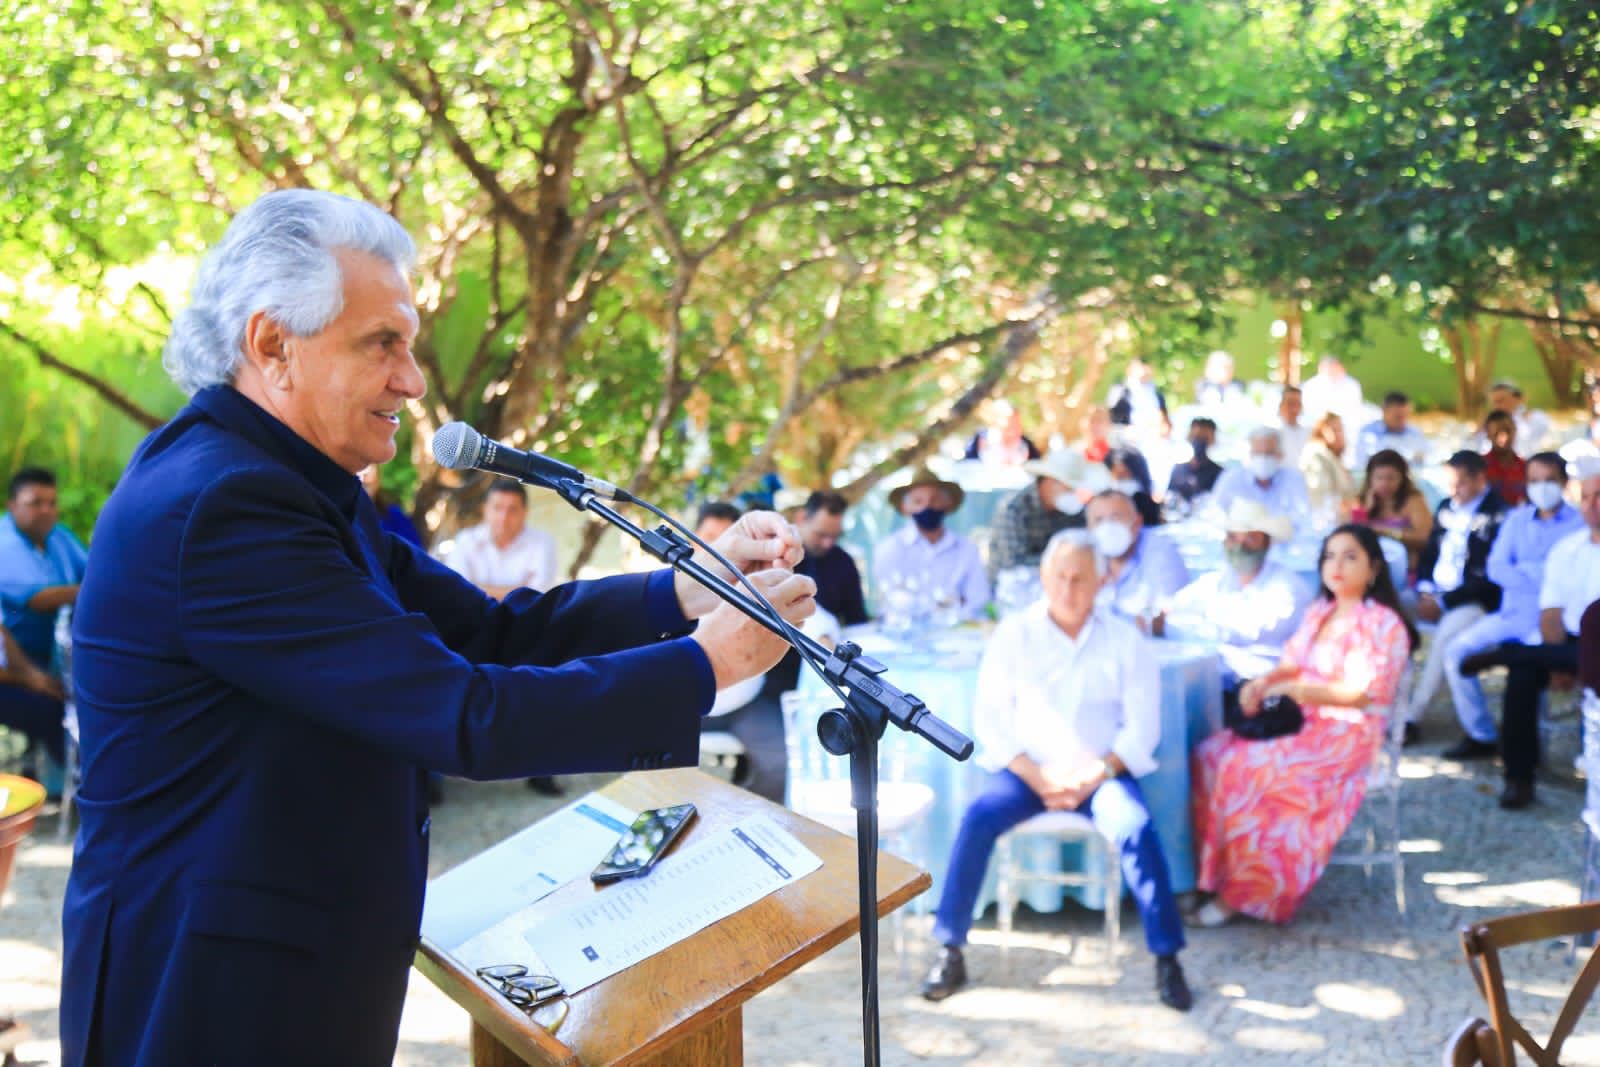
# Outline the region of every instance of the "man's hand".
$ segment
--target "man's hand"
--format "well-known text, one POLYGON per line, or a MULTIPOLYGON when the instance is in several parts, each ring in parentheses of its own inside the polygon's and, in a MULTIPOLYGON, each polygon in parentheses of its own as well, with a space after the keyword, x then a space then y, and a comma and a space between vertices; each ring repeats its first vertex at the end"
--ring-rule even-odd
MULTIPOLYGON (((718 690, 768 671, 782 658, 789 644, 729 604, 723 603, 703 618, 692 637, 701 645, 710 660, 718 690)), ((816 585, 813 580, 779 567, 749 575, 750 582, 766 596, 788 622, 796 625, 814 613, 816 585)))
MULTIPOLYGON (((793 525, 774 512, 752 512, 743 516, 713 543, 713 547, 746 575, 771 568, 792 569, 805 555, 799 534, 793 525)), ((721 599, 682 573, 676 573, 674 581, 679 604, 686 618, 699 618, 719 609, 721 599)), ((696 560, 710 570, 731 581, 732 577, 721 565, 704 552, 696 552, 696 560)))
POLYGON ((1040 795, 1048 810, 1076 810, 1108 779, 1107 769, 1103 760, 1093 760, 1073 768, 1059 777, 1045 773, 1046 791, 1040 795))
POLYGON ((59 700, 64 700, 64 690, 61 680, 36 667, 30 667, 23 679, 24 687, 34 692, 59 700))
POLYGON ((1424 593, 1419 596, 1416 607, 1416 614, 1420 620, 1431 623, 1437 623, 1442 616, 1443 610, 1438 599, 1432 593, 1424 593))

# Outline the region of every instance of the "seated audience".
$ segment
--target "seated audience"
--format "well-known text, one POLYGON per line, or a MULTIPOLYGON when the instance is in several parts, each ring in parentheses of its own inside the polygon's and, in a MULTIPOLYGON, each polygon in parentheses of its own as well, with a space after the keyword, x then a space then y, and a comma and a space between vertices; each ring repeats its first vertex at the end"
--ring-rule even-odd
POLYGON ((1085 509, 1087 497, 1106 486, 1110 477, 1099 467, 1092 467, 1075 449, 1055 449, 1043 459, 1027 463, 1023 469, 1034 476, 1034 482, 1001 503, 992 522, 988 571, 991 581, 1002 571, 1019 566, 1036 567, 1050 538, 1062 529, 1086 527, 1085 509))
POLYGON ((713 542, 735 523, 742 515, 741 509, 732 503, 721 501, 709 501, 699 508, 696 518, 695 533, 702 541, 713 542))
POLYGON ((1600 463, 1579 466, 1580 510, 1586 527, 1567 535, 1551 548, 1546 563, 1539 596, 1541 644, 1508 643, 1467 657, 1459 665, 1463 674, 1475 674, 1491 666, 1502 665, 1509 667, 1502 709, 1501 754, 1504 770, 1504 786, 1499 804, 1506 810, 1521 810, 1535 800, 1534 775, 1540 758, 1539 707, 1545 689, 1569 687, 1579 666, 1577 637, 1584 613, 1600 596, 1600 463))
POLYGON ((1144 631, 1159 634, 1169 599, 1190 582, 1188 570, 1176 546, 1156 531, 1145 527, 1131 498, 1117 489, 1108 489, 1093 497, 1087 507, 1088 528, 1094 544, 1106 563, 1100 606, 1132 620, 1144 631))
POLYGON ((58 609, 75 603, 87 560, 85 547, 66 527, 59 524, 57 485, 53 472, 40 468, 23 468, 12 477, 8 486, 7 515, 0 519, 0 607, 3 611, 3 622, 29 660, 46 671, 53 668, 55 656, 55 627, 58 609))
POLYGON ((1600 415, 1589 419, 1584 435, 1561 446, 1559 452, 1569 465, 1573 465, 1582 460, 1600 460, 1600 415))
POLYGON ((1383 399, 1381 418, 1363 427, 1357 437, 1354 463, 1355 467, 1363 467, 1375 453, 1388 449, 1398 452, 1412 465, 1425 463, 1428 443, 1426 437, 1409 423, 1411 405, 1408 395, 1399 391, 1390 391, 1383 399))
POLYGON ((889 505, 911 521, 879 542, 875 552, 873 574, 879 590, 895 584, 911 584, 924 591, 946 591, 955 595, 962 618, 977 619, 984 611, 990 598, 990 586, 978 549, 970 540, 944 527, 946 517, 960 507, 965 493, 958 484, 942 480, 925 466, 915 472, 910 483, 889 492, 889 505))
POLYGON ((379 516, 379 526, 385 532, 390 533, 420 548, 426 548, 420 533, 411 519, 395 500, 382 489, 380 465, 372 464, 360 471, 362 485, 372 500, 379 516))
POLYGON ((1363 391, 1358 380, 1348 372, 1340 360, 1332 356, 1324 356, 1319 360, 1317 373, 1302 383, 1302 392, 1307 417, 1314 420, 1330 412, 1340 415, 1347 429, 1353 431, 1360 427, 1364 409, 1363 391))
POLYGON ((1240 691, 1240 712, 1246 719, 1280 708, 1283 697, 1297 705, 1304 719, 1299 731, 1265 739, 1245 739, 1227 728, 1206 739, 1195 750, 1195 818, 1199 849, 1198 886, 1216 896, 1196 912, 1201 925, 1218 926, 1239 913, 1279 924, 1290 921, 1323 870, 1361 803, 1370 766, 1388 731, 1385 711, 1394 701, 1414 637, 1402 615, 1377 535, 1365 527, 1348 523, 1330 534, 1322 546, 1320 595, 1285 646, 1281 663, 1272 671, 1247 682, 1240 691))
POLYGON ((1499 750, 1498 730, 1476 676, 1461 673, 1461 664, 1469 655, 1509 642, 1536 642, 1539 629, 1539 597, 1549 553, 1556 543, 1584 526, 1582 515, 1564 499, 1566 464, 1556 452, 1542 452, 1527 461, 1527 487, 1530 503, 1512 510, 1504 520, 1490 550, 1487 565, 1487 578, 1501 589, 1500 608, 1463 630, 1446 651, 1446 677, 1457 716, 1465 732, 1462 740, 1441 754, 1452 759, 1491 759, 1499 750))
POLYGON ((1159 418, 1155 433, 1146 437, 1142 444, 1142 451, 1148 467, 1152 486, 1152 494, 1157 502, 1164 502, 1174 468, 1192 457, 1192 449, 1188 442, 1173 440, 1173 425, 1167 413, 1162 413, 1159 418))
POLYGON ((1292 466, 1299 466, 1302 453, 1311 436, 1311 429, 1302 423, 1304 404, 1301 388, 1293 385, 1285 385, 1282 390, 1274 428, 1278 430, 1283 451, 1284 462, 1292 466))
POLYGON ((944 949, 921 988, 926 999, 942 1000, 967 982, 963 950, 989 859, 999 836, 1029 818, 1049 810, 1078 811, 1091 818, 1097 830, 1120 847, 1124 880, 1137 904, 1149 950, 1156 958, 1156 988, 1163 1004, 1187 1012, 1193 1001, 1177 956, 1186 943, 1161 843, 1136 779, 1153 771, 1160 730, 1159 669, 1148 644, 1133 626, 1095 607, 1099 579, 1094 551, 1082 531, 1063 531, 1051 539, 1040 566, 1045 597, 1021 613, 1002 621, 987 646, 979 672, 974 720, 980 763, 990 772, 980 794, 966 811, 952 851, 935 918, 934 937, 944 949))
POLYGON ((1280 660, 1284 642, 1295 632, 1314 592, 1295 572, 1267 557, 1273 542, 1291 538, 1293 525, 1254 502, 1238 498, 1223 522, 1225 567, 1201 575, 1173 596, 1164 631, 1169 637, 1190 638, 1215 643, 1221 660, 1225 707, 1237 709, 1237 691, 1244 680, 1266 673, 1280 660))
POLYGON ((1310 437, 1301 451, 1298 467, 1306 483, 1309 504, 1313 514, 1335 514, 1344 519, 1359 496, 1353 477, 1341 459, 1346 447, 1342 418, 1335 413, 1329 412, 1320 417, 1312 428, 1310 437))
POLYGON ((1352 512, 1354 520, 1370 527, 1377 535, 1399 541, 1407 549, 1409 571, 1416 571, 1422 550, 1428 542, 1434 521, 1423 493, 1411 482, 1407 460, 1398 452, 1386 448, 1374 454, 1367 462, 1360 506, 1352 512))
POLYGON ((1111 487, 1132 498, 1144 526, 1159 526, 1163 521, 1160 508, 1153 499, 1152 484, 1148 466, 1143 455, 1135 448, 1123 446, 1114 448, 1107 454, 1104 463, 1111 480, 1111 487))
POLYGON ((816 600, 818 605, 834 617, 842 627, 867 622, 862 581, 854 557, 839 544, 843 529, 843 518, 849 504, 841 494, 829 490, 810 493, 796 524, 806 553, 794 571, 812 578, 817 585, 816 600))
POLYGON ((1231 407, 1244 404, 1247 399, 1243 387, 1234 379, 1235 367, 1234 360, 1227 351, 1217 350, 1210 353, 1207 359, 1201 380, 1195 385, 1196 404, 1219 414, 1231 407))
POLYGON ((1155 385, 1153 368, 1141 359, 1134 359, 1128 364, 1123 382, 1113 386, 1108 395, 1107 406, 1112 424, 1142 429, 1154 427, 1160 414, 1167 411, 1165 398, 1161 390, 1155 385))
POLYGON ((1101 463, 1111 448, 1110 438, 1114 425, 1109 412, 1103 407, 1093 406, 1085 412, 1082 421, 1082 441, 1080 449, 1086 459, 1093 463, 1101 463))
POLYGON ((964 458, 999 466, 1015 466, 1040 457, 1039 448, 1023 433, 1021 415, 1008 401, 997 399, 989 404, 987 424, 973 435, 966 448, 964 458))
POLYGON ((1252 499, 1274 513, 1286 517, 1297 526, 1308 519, 1310 507, 1305 481, 1298 470, 1284 465, 1281 441, 1277 430, 1267 427, 1258 427, 1249 433, 1249 453, 1240 465, 1226 469, 1216 483, 1212 503, 1219 512, 1225 514, 1237 498, 1252 499))
POLYGON ((1488 444, 1483 452, 1489 485, 1509 504, 1516 505, 1524 502, 1527 474, 1526 461, 1513 450, 1517 429, 1513 417, 1506 412, 1492 411, 1485 417, 1483 431, 1488 444))
POLYGON ((43 744, 51 757, 59 766, 65 764, 65 746, 63 688, 61 680, 30 660, 6 628, 0 625, 0 724, 23 733, 31 741, 43 744))
POLYGON ((1446 461, 1453 477, 1452 495, 1439 504, 1430 536, 1418 561, 1416 619, 1435 626, 1426 658, 1411 695, 1408 712, 1407 743, 1417 739, 1416 729, 1444 680, 1446 651, 1457 637, 1486 614, 1499 609, 1502 591, 1488 576, 1488 557, 1509 507, 1488 484, 1483 456, 1463 449, 1446 461))
POLYGON ((1491 386, 1488 397, 1491 410, 1511 415, 1515 421, 1516 440, 1524 453, 1538 450, 1548 445, 1551 432, 1550 418, 1542 412, 1531 410, 1527 407, 1522 390, 1513 381, 1502 379, 1491 386))
POLYGON ((1175 498, 1191 505, 1200 497, 1211 493, 1223 469, 1208 455, 1216 443, 1217 429, 1215 421, 1205 416, 1191 420, 1188 439, 1192 454, 1189 459, 1174 466, 1169 477, 1166 493, 1168 498, 1175 498))

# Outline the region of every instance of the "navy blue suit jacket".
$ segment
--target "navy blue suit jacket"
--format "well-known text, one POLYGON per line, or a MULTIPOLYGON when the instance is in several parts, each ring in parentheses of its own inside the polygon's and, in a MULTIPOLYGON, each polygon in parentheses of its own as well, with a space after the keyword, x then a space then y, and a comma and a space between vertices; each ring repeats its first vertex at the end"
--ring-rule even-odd
POLYGON ((497 603, 402 539, 386 534, 358 481, 230 387, 209 388, 140 447, 100 518, 76 610, 73 662, 83 742, 82 823, 65 901, 61 1036, 64 1064, 389 1064, 420 919, 427 864, 426 771, 483 779, 693 764, 700 717, 713 701, 713 675, 678 608, 669 571, 560 586, 543 595, 521 590, 497 603))

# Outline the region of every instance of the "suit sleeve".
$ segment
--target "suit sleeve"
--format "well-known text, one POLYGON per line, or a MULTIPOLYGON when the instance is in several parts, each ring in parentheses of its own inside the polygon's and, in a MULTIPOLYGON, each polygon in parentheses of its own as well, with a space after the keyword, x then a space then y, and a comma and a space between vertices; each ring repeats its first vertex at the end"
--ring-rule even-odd
POLYGON ((1489 528, 1484 535, 1469 536, 1467 561, 1464 567, 1462 584, 1455 589, 1441 592, 1440 602, 1447 609, 1469 604, 1477 604, 1489 612, 1498 609, 1502 594, 1501 588, 1488 577, 1487 568, 1488 557, 1499 530, 1504 514, 1503 510, 1487 516, 1489 528))
MULTIPOLYGON (((714 699, 711 667, 696 643, 684 637, 597 656, 583 653, 597 642, 576 633, 586 625, 604 629, 613 599, 647 596, 649 579, 591 593, 579 584, 547 599, 528 592, 492 611, 484 632, 468 635, 453 614, 473 606, 459 591, 466 584, 439 566, 423 578, 446 578, 458 588, 448 605, 438 589, 420 595, 471 652, 523 653, 536 667, 477 662, 451 648, 428 614, 400 602, 353 559, 351 542, 321 498, 302 482, 279 471, 247 469, 226 473, 199 496, 187 524, 180 552, 180 625, 188 653, 200 666, 279 713, 302 717, 444 773, 482 779, 690 764, 696 758, 699 717, 714 699), (580 657, 560 662, 560 652, 576 648, 580 657)), ((408 581, 412 603, 420 597, 408 581)))
POLYGON ((1419 587, 1424 583, 1431 583, 1434 570, 1437 565, 1444 528, 1438 517, 1437 510, 1433 517, 1433 523, 1426 542, 1420 552, 1416 574, 1419 587))

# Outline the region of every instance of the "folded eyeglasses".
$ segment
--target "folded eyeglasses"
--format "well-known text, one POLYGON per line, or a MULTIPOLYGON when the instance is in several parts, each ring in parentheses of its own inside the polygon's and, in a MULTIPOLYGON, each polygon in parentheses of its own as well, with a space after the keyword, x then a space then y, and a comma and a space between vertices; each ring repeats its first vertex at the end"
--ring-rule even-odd
POLYGON ((552 1021, 540 1021, 547 1031, 554 1033, 567 1016, 568 1006, 564 998, 566 993, 559 980, 552 976, 531 974, 526 966, 519 964, 500 964, 475 969, 477 976, 497 989, 507 1000, 530 1016, 541 1006, 554 1002, 559 1011, 552 1021))

